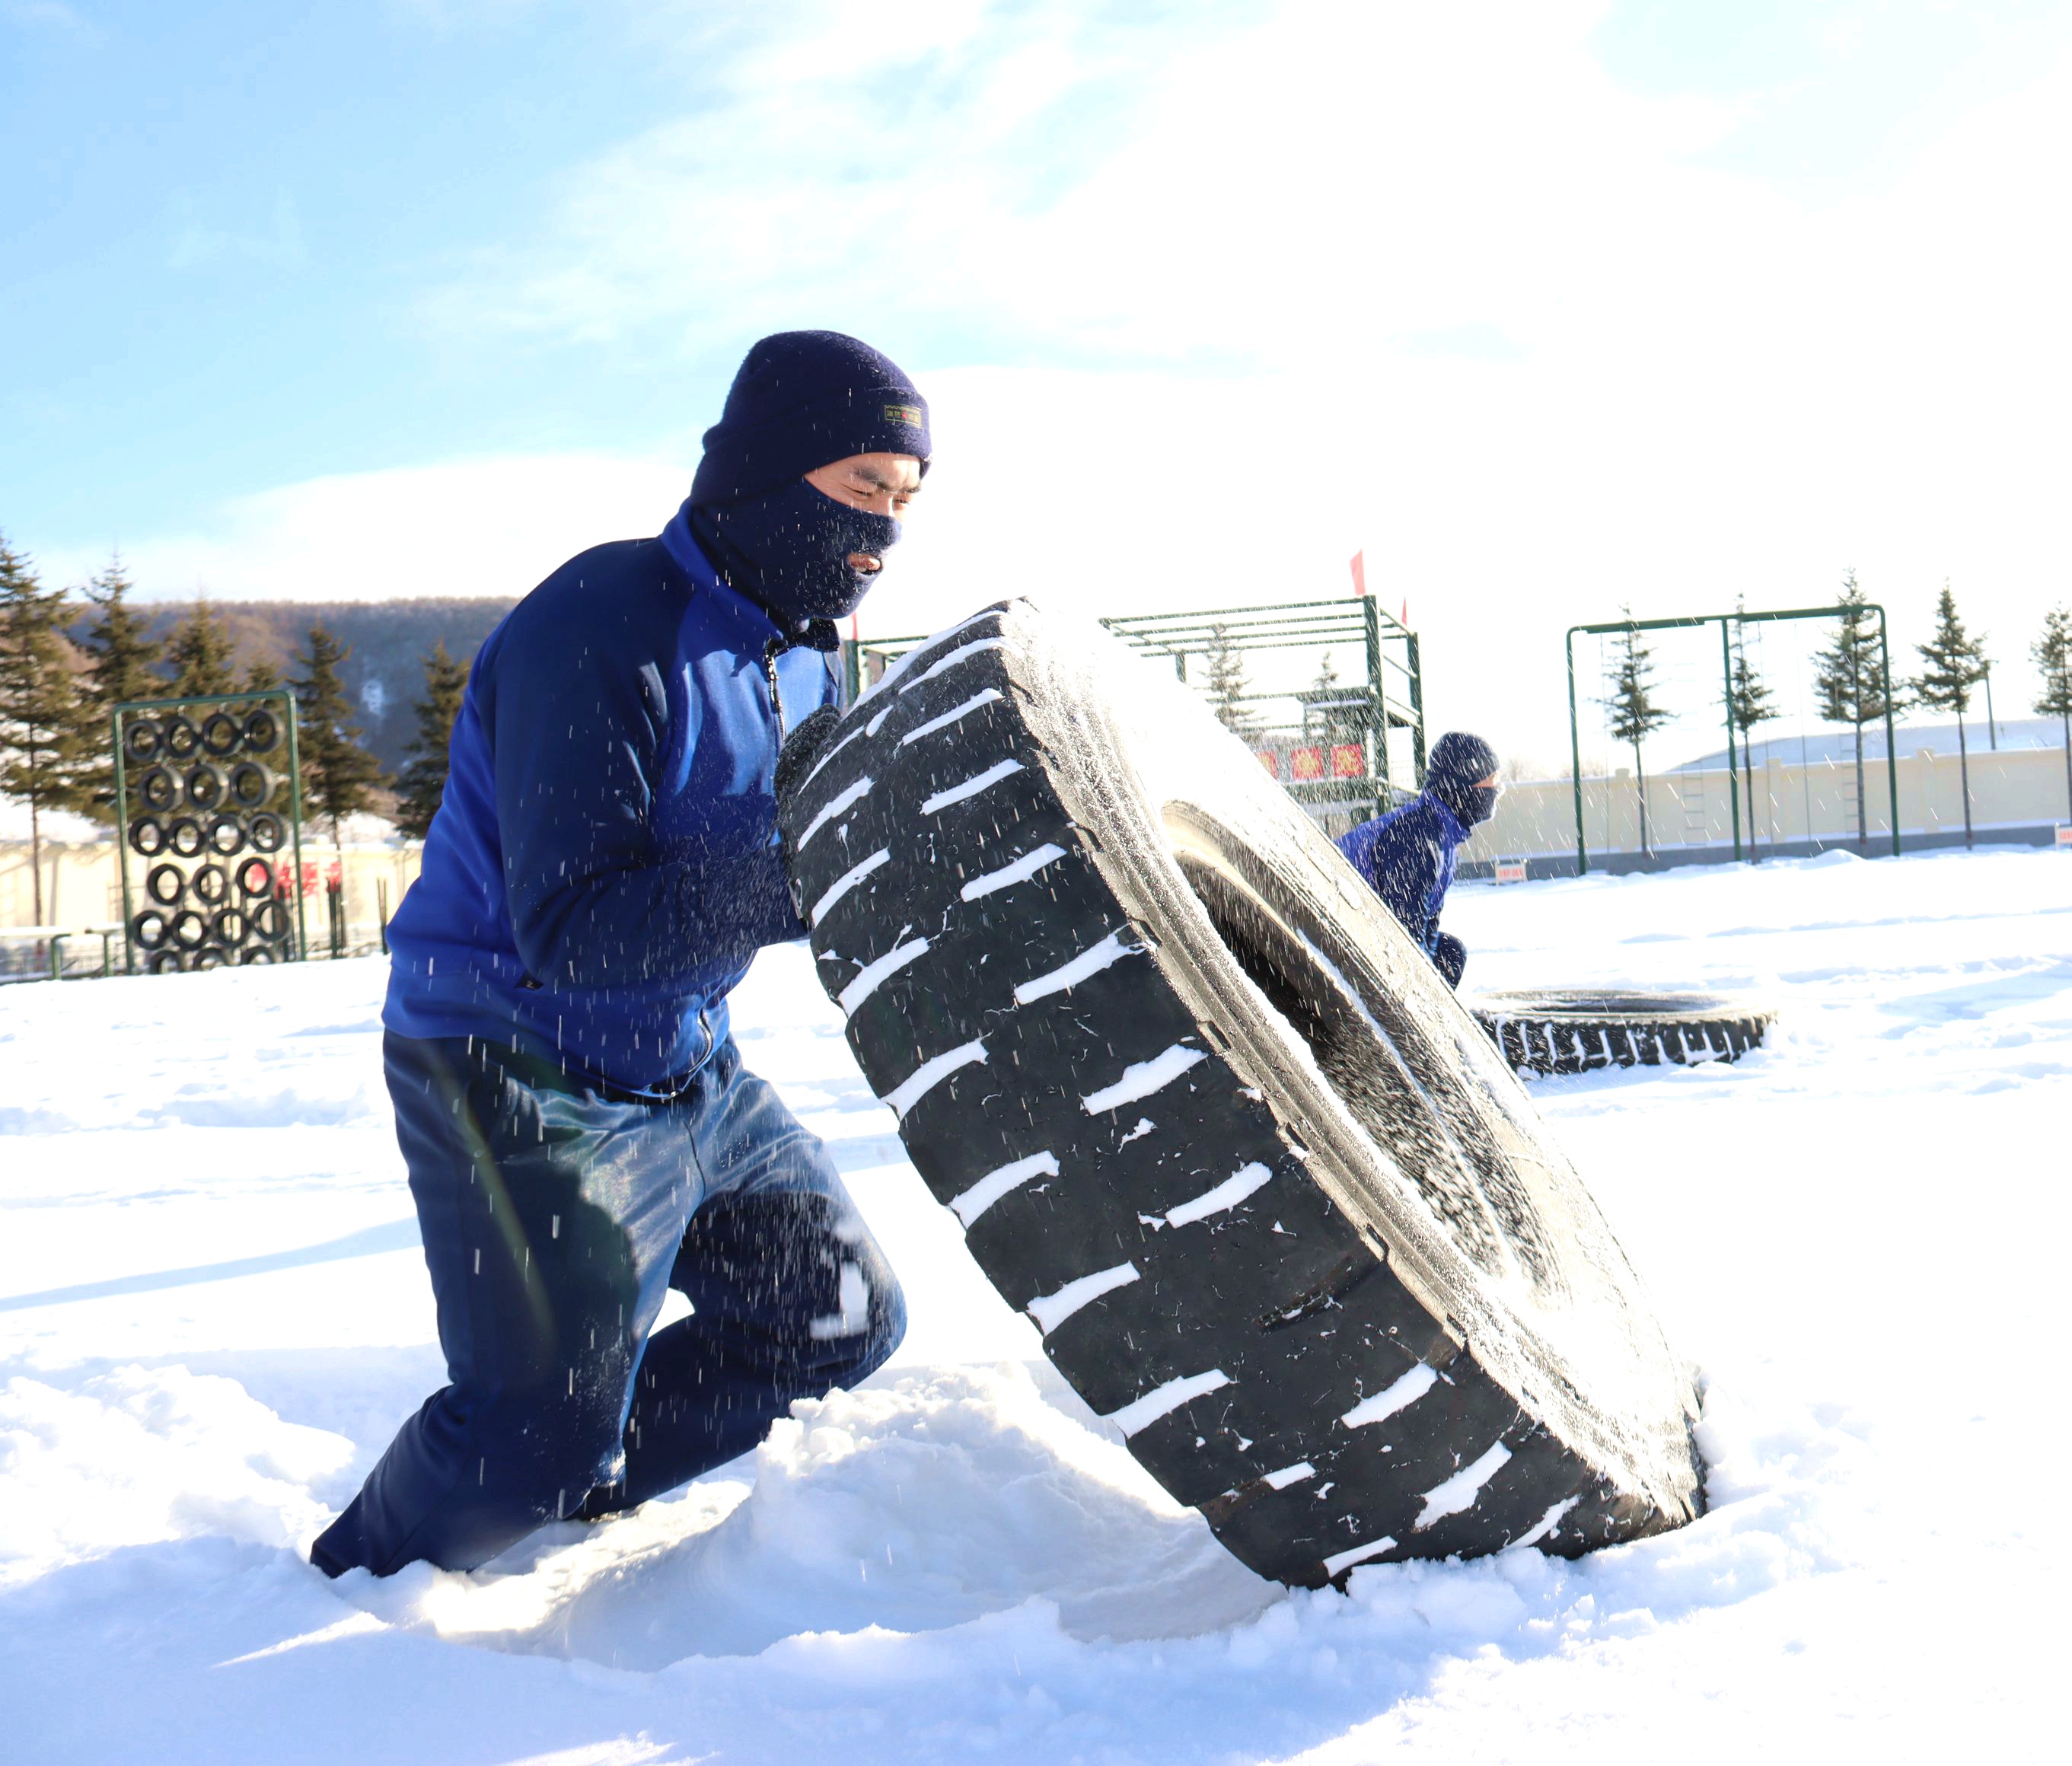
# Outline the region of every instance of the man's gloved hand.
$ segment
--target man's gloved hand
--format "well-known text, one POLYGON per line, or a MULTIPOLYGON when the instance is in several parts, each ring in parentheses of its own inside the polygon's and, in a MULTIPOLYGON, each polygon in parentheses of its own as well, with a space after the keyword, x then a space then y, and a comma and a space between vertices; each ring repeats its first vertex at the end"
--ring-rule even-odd
POLYGON ((823 706, 808 716, 791 733, 783 745, 775 770, 774 794, 780 804, 803 780, 826 748, 840 720, 840 713, 834 706, 823 706))
POLYGON ((1464 971, 1467 955, 1463 943, 1453 934, 1441 932, 1438 934, 1433 957, 1435 964, 1450 987, 1457 989, 1464 971))

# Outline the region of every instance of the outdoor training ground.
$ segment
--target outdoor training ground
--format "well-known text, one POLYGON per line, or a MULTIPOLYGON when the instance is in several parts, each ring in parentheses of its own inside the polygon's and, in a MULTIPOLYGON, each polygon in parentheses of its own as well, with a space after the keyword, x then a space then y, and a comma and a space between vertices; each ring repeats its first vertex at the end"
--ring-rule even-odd
POLYGON ((1712 1511, 1691 1529, 1570 1564, 1527 1550, 1473 1563, 1358 1569, 1348 1593, 1289 1593, 1252 1578, 1154 1487, 1042 1363, 1034 1330, 983 1284, 856 1073, 801 946, 769 952, 735 998, 744 1052, 830 1144, 909 1289, 913 1329, 898 1357, 861 1390, 800 1406, 757 1455, 610 1526, 550 1527, 483 1573, 323 1581, 302 1554, 440 1373, 430 1298, 380 1073, 378 960, 6 988, 0 1008, 0 1758, 27 1762, 1085 1762, 1637 1760, 2058 1758, 2072 1544, 2063 1489, 2069 1177, 2072 1177, 2072 852, 1983 849, 1866 862, 1848 856, 1457 890, 1448 918, 1470 947, 1470 989, 1577 984, 1753 991, 1781 1009, 1770 1047, 1740 1066, 1616 1072, 1540 1084, 1536 1096, 1649 1282, 1675 1343, 1704 1369, 1712 1511))

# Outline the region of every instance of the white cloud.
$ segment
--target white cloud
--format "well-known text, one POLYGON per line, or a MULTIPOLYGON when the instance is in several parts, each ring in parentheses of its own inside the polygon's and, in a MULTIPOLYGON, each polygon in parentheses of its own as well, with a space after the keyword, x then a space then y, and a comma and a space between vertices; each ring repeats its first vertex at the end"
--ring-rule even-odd
MULTIPOLYGON (((216 598, 388 599, 430 595, 507 596, 523 593, 572 553, 603 540, 652 533, 688 489, 689 468, 668 462, 589 454, 471 460, 319 478, 235 500, 195 530, 125 540, 122 555, 141 593, 158 598, 205 593, 216 598)), ((95 552, 49 551, 37 561, 50 581, 84 581, 105 560, 95 552)))
POLYGON ((0 17, 26 27, 50 30, 88 47, 97 46, 106 39, 104 31, 62 0, 5 0, 0 6, 0 17))
MULTIPOLYGON (((2027 89, 1963 116, 1882 189, 1820 201, 1694 161, 1735 119, 1716 105, 1642 100, 1614 86, 1587 50, 1601 6, 1175 9, 1117 25, 1098 6, 1009 9, 968 1, 900 15, 918 35, 882 37, 848 9, 786 8, 750 43, 734 19, 701 25, 700 108, 569 174, 524 244, 485 257, 431 306, 458 335, 623 347, 664 359, 794 323, 840 323, 886 345, 921 375, 936 409, 939 460, 912 532, 870 611, 873 630, 922 628, 1024 589, 1106 612, 1345 593, 1346 555, 1363 544, 1376 591, 1424 633, 1436 720, 1481 724, 1507 748, 1565 749, 1561 630, 1614 615, 1827 602, 1848 566, 1893 609, 1902 667, 1945 575, 2001 662, 2000 711, 2025 696, 2026 645, 2045 605, 2072 592, 2062 510, 2072 383, 2062 169, 2072 161, 2072 68, 2040 66, 2027 89)), ((582 458, 441 465, 288 487, 236 506, 205 532, 130 548, 154 586, 240 593, 512 592, 594 539, 656 530, 692 463, 582 458)))

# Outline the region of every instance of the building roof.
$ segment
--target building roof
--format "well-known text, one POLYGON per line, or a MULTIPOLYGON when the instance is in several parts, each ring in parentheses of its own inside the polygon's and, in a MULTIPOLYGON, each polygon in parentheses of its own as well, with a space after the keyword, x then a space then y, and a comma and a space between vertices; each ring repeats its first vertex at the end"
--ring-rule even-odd
MULTIPOLYGON (((1854 734, 1848 727, 1819 726, 1802 733, 1760 735, 1748 745, 1747 764, 1761 766, 1773 760, 1780 764, 1852 762, 1855 753, 1854 734)), ((1966 720, 1963 738, 1974 756, 1995 750, 2058 749, 2064 743, 2063 726, 2054 717, 1996 719, 1989 734, 1984 717, 1966 720)), ((1902 757, 1925 750, 1953 757, 1959 752, 1957 724, 1918 725, 1901 721, 1894 726, 1895 744, 1902 757)), ((1727 763, 1725 747, 1667 769, 1675 772, 1719 770, 1727 763)), ((1881 721, 1866 725, 1863 731, 1864 759, 1885 758, 1885 729, 1881 721)))

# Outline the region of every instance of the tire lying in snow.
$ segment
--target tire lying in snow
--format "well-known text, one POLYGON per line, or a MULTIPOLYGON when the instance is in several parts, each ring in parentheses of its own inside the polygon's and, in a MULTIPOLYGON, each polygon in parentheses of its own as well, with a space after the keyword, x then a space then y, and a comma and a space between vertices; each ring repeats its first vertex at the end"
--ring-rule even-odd
POLYGON ((1465 1001, 1513 1070, 1530 1075, 1579 1074, 1606 1067, 1730 1062, 1762 1043, 1774 1012, 1743 1001, 1704 994, 1562 990, 1484 994, 1465 1001))
POLYGON ((1480 1029, 1308 819, 1188 693, 1098 631, 1006 602, 919 648, 846 713, 779 812, 797 901, 862 1072, 895 1111, 911 1159, 999 1291, 1037 1322, 1049 1357, 1167 1491, 1201 1509, 1225 1546, 1260 1574, 1314 1587, 1367 1562, 1478 1553, 1527 1542, 1567 1554, 1681 1524, 1701 1507, 1694 1394, 1606 1224, 1480 1029))

